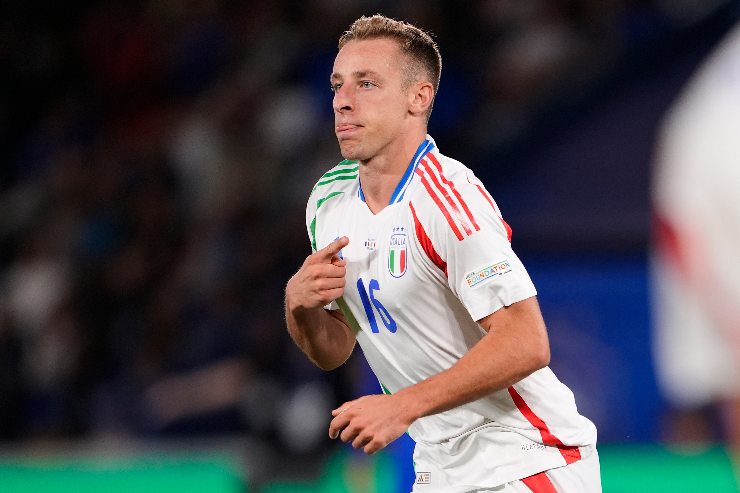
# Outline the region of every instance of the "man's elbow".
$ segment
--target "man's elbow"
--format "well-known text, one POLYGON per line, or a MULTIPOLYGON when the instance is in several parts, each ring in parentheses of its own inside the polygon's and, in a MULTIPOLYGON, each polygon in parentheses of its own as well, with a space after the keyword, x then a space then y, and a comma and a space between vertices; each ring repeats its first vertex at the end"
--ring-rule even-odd
POLYGON ((551 358, 551 353, 546 330, 543 325, 541 332, 539 330, 539 336, 528 346, 531 348, 530 355, 530 363, 532 368, 532 372, 536 371, 549 365, 551 358))
POLYGON ((532 355, 532 361, 533 371, 536 371, 549 365, 551 357, 550 347, 548 343, 545 343, 538 346, 532 355))
POLYGON ((320 358, 309 355, 309 359, 320 369, 324 371, 331 371, 336 369, 343 365, 349 358, 352 352, 351 350, 345 354, 337 355, 327 356, 320 358))
POLYGON ((527 350, 525 359, 525 370, 527 374, 532 373, 549 365, 551 358, 551 354, 549 342, 544 325, 537 331, 537 335, 530 338, 526 345, 527 350))
POLYGON ((315 365, 320 369, 324 371, 332 371, 336 369, 341 366, 343 362, 328 361, 312 360, 315 365))
POLYGON ((548 366, 550 361, 550 353, 549 348, 546 344, 545 346, 530 346, 525 354, 520 355, 520 358, 517 367, 517 372, 515 375, 515 381, 518 381, 528 377, 539 370, 548 366))
POLYGON ((521 365, 519 378, 525 378, 535 372, 549 365, 550 359, 550 353, 549 348, 544 347, 542 348, 534 348, 529 351, 526 358, 523 359, 521 365))

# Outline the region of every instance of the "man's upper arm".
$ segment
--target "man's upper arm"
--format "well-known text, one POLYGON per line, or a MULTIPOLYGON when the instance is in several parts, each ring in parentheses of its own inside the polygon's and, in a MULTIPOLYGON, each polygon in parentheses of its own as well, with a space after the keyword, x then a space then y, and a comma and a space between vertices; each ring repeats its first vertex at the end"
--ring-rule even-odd
POLYGON ((533 296, 500 309, 478 320, 479 325, 488 333, 498 337, 504 337, 517 340, 517 346, 523 352, 527 352, 541 358, 545 365, 549 364, 550 352, 547 331, 536 297, 533 296))
MULTIPOLYGON (((432 257, 439 257, 435 263, 445 271, 447 284, 452 292, 461 302, 474 320, 478 320, 505 307, 536 295, 536 290, 525 268, 511 247, 509 230, 500 215, 496 204, 479 181, 465 170, 452 170, 452 179, 440 178, 444 183, 449 182, 454 189, 455 201, 450 197, 449 202, 435 201, 432 192, 420 195, 414 202, 415 211, 414 220, 419 222, 434 250, 432 257)), ((423 249, 425 244, 420 237, 419 242, 423 249)), ((433 167, 426 172, 434 173, 433 167)))

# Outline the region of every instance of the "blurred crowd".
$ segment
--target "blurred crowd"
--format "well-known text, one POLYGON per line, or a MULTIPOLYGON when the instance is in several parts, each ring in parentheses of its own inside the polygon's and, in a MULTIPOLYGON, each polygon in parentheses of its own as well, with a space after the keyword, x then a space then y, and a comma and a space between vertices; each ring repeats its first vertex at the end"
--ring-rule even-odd
POLYGON ((288 339, 283 320, 283 285, 309 251, 304 222, 305 201, 315 179, 340 159, 333 133, 328 79, 339 35, 358 15, 380 12, 419 24, 433 33, 441 47, 444 63, 440 94, 431 122, 431 133, 448 151, 474 167, 487 165, 482 156, 510 151, 538 124, 542 109, 584 95, 628 53, 697 22, 725 2, 612 0, 605 2, 579 0, 373 1, 369 0, 297 2, 207 0, 89 1, 73 2, 9 2, 0 7, 0 58, 3 74, 0 95, 0 293, 0 439, 20 440, 101 435, 152 436, 243 432, 278 436, 287 447, 299 448, 322 442, 328 409, 351 392, 357 376, 351 370, 326 375, 314 370, 288 339), (291 433, 275 429, 278 418, 291 433))

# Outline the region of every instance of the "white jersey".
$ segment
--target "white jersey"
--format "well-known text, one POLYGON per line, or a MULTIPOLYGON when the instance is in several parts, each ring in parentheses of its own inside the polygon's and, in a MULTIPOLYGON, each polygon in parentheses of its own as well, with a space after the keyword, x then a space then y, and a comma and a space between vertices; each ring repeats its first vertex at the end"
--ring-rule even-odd
MULTIPOLYGON (((374 216, 365 203, 359 177, 359 163, 345 160, 321 177, 313 189, 307 207, 307 227, 314 251, 345 235, 350 241, 340 254, 347 262, 345 295, 327 308, 341 308, 356 334, 358 342, 385 392, 394 393, 450 368, 486 334, 476 321, 514 303, 537 295, 526 270, 510 247, 510 230, 488 192, 468 167, 439 153, 428 135, 409 165, 388 206, 374 216)), ((596 443, 596 427, 577 412, 572 392, 546 367, 505 389, 460 407, 415 421, 408 430, 418 447, 439 448, 468 433, 484 429, 496 446, 493 454, 486 454, 484 467, 465 472, 467 485, 493 486, 573 462, 596 443)))
POLYGON ((711 402, 740 398, 740 203, 740 36, 740 23, 730 31, 697 73, 671 109, 664 123, 658 148, 652 198, 655 209, 656 241, 652 265, 654 278, 652 306, 654 311, 655 355, 658 380, 665 395, 673 405, 683 408, 698 408, 711 402))

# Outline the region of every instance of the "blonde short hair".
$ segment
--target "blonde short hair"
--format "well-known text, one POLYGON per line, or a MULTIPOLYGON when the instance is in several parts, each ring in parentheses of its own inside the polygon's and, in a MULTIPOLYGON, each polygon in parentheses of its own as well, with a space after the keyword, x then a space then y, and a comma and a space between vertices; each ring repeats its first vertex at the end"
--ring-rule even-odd
POLYGON ((418 80, 422 70, 433 86, 435 95, 438 88, 440 79, 442 62, 437 44, 427 32, 411 24, 377 14, 369 17, 363 16, 353 22, 349 29, 343 33, 339 39, 338 46, 340 50, 349 42, 355 40, 364 40, 380 38, 389 38, 397 41, 401 51, 407 56, 409 61, 404 68, 407 85, 418 80))

